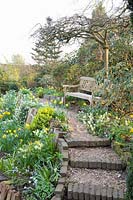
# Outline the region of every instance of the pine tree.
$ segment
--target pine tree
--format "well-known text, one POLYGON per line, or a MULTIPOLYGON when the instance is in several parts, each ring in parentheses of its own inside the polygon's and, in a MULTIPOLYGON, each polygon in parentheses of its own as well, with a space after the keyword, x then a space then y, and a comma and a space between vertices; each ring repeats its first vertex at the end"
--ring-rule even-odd
POLYGON ((55 41, 57 40, 52 40, 45 42, 47 40, 46 36, 48 33, 49 34, 50 34, 52 27, 52 19, 49 17, 48 16, 46 20, 47 22, 45 26, 45 28, 46 26, 48 31, 45 36, 44 32, 40 30, 42 29, 40 28, 39 34, 37 38, 37 41, 35 43, 35 48, 31 49, 33 50, 32 57, 38 64, 45 64, 50 61, 57 60, 59 57, 60 52, 61 54, 60 45, 55 41))

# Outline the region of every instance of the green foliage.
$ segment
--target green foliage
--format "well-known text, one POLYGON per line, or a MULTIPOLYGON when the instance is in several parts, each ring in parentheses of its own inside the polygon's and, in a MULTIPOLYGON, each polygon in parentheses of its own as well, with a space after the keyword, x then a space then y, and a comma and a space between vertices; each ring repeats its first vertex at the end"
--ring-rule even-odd
POLYGON ((54 136, 55 135, 49 134, 51 135, 45 134, 43 134, 43 139, 39 140, 38 138, 37 140, 35 139, 27 144, 25 144, 21 147, 20 147, 16 153, 14 163, 15 161, 15 165, 20 169, 22 168, 25 169, 29 168, 30 169, 34 169, 36 165, 37 166, 40 166, 46 164, 50 161, 50 162, 54 163, 56 160, 57 156, 54 152, 56 148, 56 146, 54 142, 53 144, 54 136), (22 159, 19 159, 20 158, 22 159))
POLYGON ((83 112, 82 110, 79 114, 79 118, 87 127, 89 131, 90 132, 95 135, 97 135, 101 137, 108 137, 109 128, 110 118, 109 120, 109 115, 107 111, 97 107, 93 108, 88 108, 87 110, 85 107, 83 112))
POLYGON ((7 91, 11 90, 15 90, 17 91, 21 88, 27 86, 27 87, 31 87, 35 86, 35 82, 34 80, 37 74, 37 68, 38 67, 29 65, 9 64, 1 64, 0 67, 0 90, 3 94, 7 91))
POLYGON ((67 77, 67 72, 71 65, 69 65, 68 61, 65 60, 65 61, 58 62, 53 68, 52 73, 53 80, 56 87, 58 88, 62 88, 63 83, 65 83, 66 75, 67 77))
POLYGON ((63 110, 59 108, 56 108, 55 117, 51 124, 51 127, 56 128, 58 128, 63 131, 68 131, 68 127, 67 120, 66 116, 63 110))
POLYGON ((12 153, 18 149, 21 146, 25 143, 27 143, 32 135, 29 131, 25 129, 20 126, 18 126, 17 122, 13 121, 15 120, 10 120, 6 119, 5 121, 0 122, 0 128, 1 126, 0 133, 0 150, 5 152, 12 153))
POLYGON ((98 22, 103 19, 107 17, 106 11, 104 6, 103 5, 103 1, 99 1, 92 13, 92 18, 96 20, 100 20, 98 22))
POLYGON ((1 109, 4 111, 8 111, 12 114, 14 114, 16 103, 16 97, 17 95, 15 91, 13 90, 10 91, 5 93, 7 94, 3 95, 1 100, 2 102, 1 109))
POLYGON ((128 167, 127 182, 127 189, 126 196, 126 200, 132 200, 133 198, 133 147, 131 150, 131 156, 130 161, 128 167))
MULTIPOLYGON (((133 81, 132 79, 133 69, 130 63, 122 62, 121 62, 114 66, 110 67, 109 84, 108 84, 105 82, 102 87, 101 90, 102 95, 104 104, 107 106, 111 107, 112 110, 119 112, 123 114, 126 113, 131 112, 132 106, 132 87, 133 81)), ((98 74, 97 79, 100 84, 104 81, 103 78, 104 76, 102 75, 106 72, 103 70, 98 74)))
POLYGON ((110 122, 110 135, 109 137, 120 143, 131 142, 132 142, 132 138, 133 130, 132 132, 133 123, 132 121, 123 117, 124 118, 118 118, 118 116, 116 116, 115 120, 111 121, 110 122))
MULTIPOLYGON (((48 34, 44 34, 42 29, 41 28, 39 32, 38 30, 38 37, 35 42, 35 48, 31 49, 33 50, 32 57, 39 65, 45 64, 50 61, 53 60, 55 60, 59 58, 59 55, 61 52, 59 43, 54 39, 55 40, 51 40, 47 41, 47 44, 45 44, 46 35, 48 34)), ((52 25, 52 20, 49 16, 46 20, 47 23, 45 25, 46 29, 47 27, 50 32, 51 32, 50 29, 51 31, 52 25), (50 18, 50 22, 49 20, 50 18)))
POLYGON ((32 178, 34 186, 35 187, 31 190, 33 191, 28 191, 26 195, 26 200, 27 200, 27 197, 32 197, 32 199, 43 199, 50 200, 54 192, 55 186, 57 182, 59 175, 59 171, 58 173, 59 167, 57 164, 57 163, 53 165, 50 161, 47 166, 39 167, 38 166, 32 178), (31 196, 30 194, 31 192, 31 196))
POLYGON ((41 87, 37 87, 34 89, 35 93, 36 96, 41 98, 42 97, 45 95, 56 96, 63 96, 63 93, 57 90, 53 87, 49 87, 45 88, 41 87))
POLYGON ((61 156, 57 151, 55 143, 53 142, 54 138, 54 135, 50 134, 45 134, 41 131, 42 133, 40 134, 39 133, 35 134, 35 138, 27 144, 23 144, 14 154, 10 156, 5 159, 4 158, 0 160, 0 170, 4 172, 9 176, 12 178, 13 182, 14 182, 20 186, 24 187, 25 186, 26 191, 24 191, 25 196, 29 197, 32 196, 36 199, 46 197, 47 197, 48 200, 53 195, 54 189, 58 179, 59 175, 59 171, 61 156), (41 135, 42 135, 43 134, 43 136, 40 141, 38 135, 41 135))
POLYGON ((132 31, 131 27, 127 27, 124 31, 119 29, 113 33, 110 34, 110 61, 109 59, 110 66, 114 66, 118 64, 116 63, 123 62, 124 62, 131 65, 132 52, 132 48, 133 48, 131 44, 132 44, 132 31))
POLYGON ((81 74, 81 70, 79 65, 75 64, 76 65, 72 65, 67 72, 66 78, 66 82, 70 84, 70 83, 77 84, 79 82, 79 78, 81 74))
POLYGON ((55 135, 50 132, 50 126, 52 120, 58 120, 58 123, 64 122, 66 120, 65 115, 61 112, 56 113, 54 109, 48 106, 39 109, 38 116, 35 121, 36 127, 34 125, 34 131, 29 129, 29 125, 22 123, 29 108, 34 107, 39 107, 40 105, 36 100, 33 95, 29 89, 22 89, 17 93, 14 91, 10 91, 1 97, 0 102, 0 150, 8 153, 7 156, 0 159, 0 171, 2 171, 10 178, 12 183, 23 190, 23 198, 27 200, 28 199, 43 199, 51 200, 59 176, 59 172, 60 164, 62 157, 57 148, 55 141, 55 135), (37 129, 39 124, 40 129, 37 129), (39 123, 41 120, 42 124, 39 123), (10 106, 10 102, 12 103, 10 106))
POLYGON ((37 87, 35 90, 36 96, 40 98, 42 98, 44 95, 44 88, 42 87, 37 87))
POLYGON ((44 74, 40 79, 38 76, 39 81, 38 79, 38 85, 44 87, 48 87, 53 85, 54 84, 53 80, 53 76, 50 74, 44 74))
POLYGON ((34 118, 30 126, 31 130, 40 129, 42 129, 46 127, 48 128, 50 126, 50 122, 51 120, 54 116, 55 112, 53 108, 49 107, 42 107, 44 108, 39 108, 39 109, 36 116, 34 118))
POLYGON ((129 116, 127 117, 119 117, 118 113, 110 112, 106 109, 101 108, 103 107, 99 107, 87 108, 86 107, 80 112, 79 113, 79 118, 87 127, 90 133, 97 135, 101 137, 107 137, 112 140, 114 140, 119 143, 122 144, 122 143, 124 144, 128 143, 130 145, 133 141, 132 137, 133 131, 133 123, 129 116))
POLYGON ((0 148, 3 151, 10 152, 10 153, 14 151, 20 146, 24 143, 26 143, 30 140, 31 134, 27 129, 25 129, 24 125, 28 111, 31 107, 36 107, 38 104, 36 100, 32 94, 30 90, 25 89, 21 89, 17 94, 15 91, 10 91, 3 95, 2 96, 0 100, 0 148))

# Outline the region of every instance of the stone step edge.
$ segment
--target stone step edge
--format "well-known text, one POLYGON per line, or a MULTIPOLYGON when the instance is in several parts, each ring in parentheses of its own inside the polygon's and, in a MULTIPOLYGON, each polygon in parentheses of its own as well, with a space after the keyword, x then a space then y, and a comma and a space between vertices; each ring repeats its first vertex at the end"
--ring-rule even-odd
POLYGON ((67 141, 68 147, 78 147, 76 148, 81 147, 104 147, 111 146, 111 141, 109 140, 103 140, 97 141, 93 140, 95 141, 90 141, 76 140, 70 140, 65 138, 66 143, 67 141))
POLYGON ((62 155, 62 161, 60 170, 59 175, 60 173, 60 177, 57 183, 54 193, 54 195, 51 200, 62 200, 64 196, 65 191, 66 179, 68 167, 69 157, 68 150, 68 146, 66 142, 63 138, 59 138, 58 136, 57 141, 57 147, 59 150, 59 151, 62 155))
POLYGON ((107 160, 106 162, 106 160, 98 162, 99 161, 93 161, 89 160, 91 161, 86 160, 88 161, 83 161, 81 160, 75 161, 71 159, 69 162, 70 166, 73 168, 81 168, 96 169, 100 169, 115 170, 124 170, 126 167, 127 166, 123 163, 119 161, 114 162, 110 162, 107 160))
POLYGON ((119 190, 114 188, 108 187, 101 188, 101 186, 97 185, 84 184, 80 183, 69 183, 67 187, 67 196, 68 200, 88 200, 90 199, 99 200, 103 199, 101 200, 107 199, 112 200, 124 200, 124 196, 125 194, 123 190, 119 190))

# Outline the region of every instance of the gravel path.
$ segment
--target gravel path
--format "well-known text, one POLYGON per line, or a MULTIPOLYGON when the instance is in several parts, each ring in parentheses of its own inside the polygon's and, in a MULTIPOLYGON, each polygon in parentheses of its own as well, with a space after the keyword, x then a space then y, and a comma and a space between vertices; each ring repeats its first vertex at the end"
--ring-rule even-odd
POLYGON ((67 181, 70 183, 71 182, 84 183, 88 183, 94 185, 102 185, 104 187, 110 187, 118 189, 124 189, 122 190, 126 191, 125 174, 124 172, 110 171, 103 170, 97 169, 84 169, 74 168, 70 168, 69 170, 68 177, 67 181))
MULTIPOLYGON (((90 134, 89 133, 85 126, 86 125, 84 125, 80 122, 78 120, 76 116, 75 112, 72 111, 68 111, 68 115, 67 113, 69 124, 70 132, 69 136, 68 134, 69 139, 75 139, 81 141, 99 141, 102 139, 97 136, 94 136, 90 134)), ((103 140, 107 140, 106 138, 102 138, 103 140)))
POLYGON ((113 151, 112 150, 111 148, 104 148, 106 147, 102 148, 100 147, 98 148, 70 148, 69 151, 70 159, 77 160, 79 160, 79 157, 82 158, 83 161, 89 160, 93 161, 91 160, 96 160, 97 162, 105 160, 111 162, 119 161, 120 162, 119 156, 113 151))

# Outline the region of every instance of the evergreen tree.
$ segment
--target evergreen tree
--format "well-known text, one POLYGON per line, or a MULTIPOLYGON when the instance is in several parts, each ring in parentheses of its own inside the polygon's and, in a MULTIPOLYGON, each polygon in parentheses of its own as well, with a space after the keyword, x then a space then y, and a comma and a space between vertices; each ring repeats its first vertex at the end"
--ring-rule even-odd
MULTIPOLYGON (((40 27, 40 31, 36 42, 35 43, 35 48, 31 49, 33 50, 32 57, 38 64, 46 64, 47 62, 55 60, 59 58, 59 54, 61 53, 60 46, 57 42, 56 40, 50 40, 49 42, 45 43, 46 37, 44 33, 40 27)), ((47 29, 47 34, 50 34, 52 29, 52 19, 49 17, 47 17, 46 21, 48 22, 45 25, 45 26, 47 29)))

